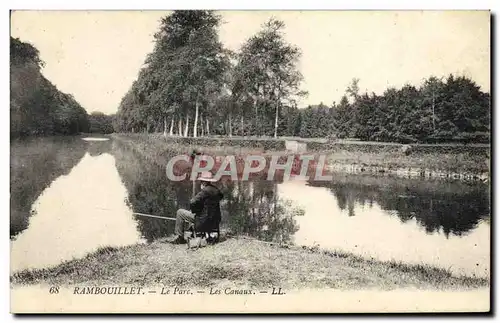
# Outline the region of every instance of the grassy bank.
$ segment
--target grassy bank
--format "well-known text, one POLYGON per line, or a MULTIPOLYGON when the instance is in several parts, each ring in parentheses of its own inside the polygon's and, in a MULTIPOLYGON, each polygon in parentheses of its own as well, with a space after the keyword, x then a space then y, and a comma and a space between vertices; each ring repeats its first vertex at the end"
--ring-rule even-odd
POLYGON ((466 277, 455 277, 445 270, 424 266, 405 265, 400 263, 365 260, 357 256, 340 252, 332 252, 292 247, 287 248, 251 240, 231 238, 216 245, 196 250, 187 250, 185 245, 172 245, 159 240, 147 245, 136 245, 120 248, 104 248, 82 259, 70 261, 49 269, 22 271, 11 276, 12 286, 43 283, 61 286, 80 284, 88 286, 118 284, 125 285, 156 286, 160 285, 186 287, 245 287, 260 288, 281 287, 285 289, 316 288, 357 289, 374 288, 386 290, 407 287, 414 287, 424 289, 456 289, 484 287, 489 285, 489 280, 466 277))
MULTIPOLYGON (((308 140, 306 154, 312 154, 316 156, 323 154, 327 156, 327 162, 332 170, 360 172, 390 173, 405 176, 430 177, 443 177, 472 180, 488 180, 490 171, 490 149, 488 145, 475 145, 471 146, 457 145, 419 145, 413 146, 411 154, 405 155, 400 150, 401 145, 387 143, 334 142, 308 140)), ((114 138, 130 145, 146 157, 164 164, 177 152, 188 152, 195 148, 213 155, 223 156, 232 154, 241 155, 253 154, 268 155, 285 155, 293 153, 285 151, 285 139, 229 138, 193 138, 171 137, 164 138, 161 134, 114 134, 114 138)))
POLYGON ((343 166, 352 166, 353 171, 360 172, 375 172, 392 173, 396 174, 400 173, 404 176, 431 177, 441 177, 461 179, 482 180, 486 180, 489 176, 490 171, 489 167, 490 157, 487 153, 475 154, 468 152, 458 152, 444 153, 438 152, 414 153, 408 156, 396 151, 388 149, 381 149, 377 152, 352 151, 344 150, 332 152, 328 154, 328 163, 337 169, 341 170, 343 166))

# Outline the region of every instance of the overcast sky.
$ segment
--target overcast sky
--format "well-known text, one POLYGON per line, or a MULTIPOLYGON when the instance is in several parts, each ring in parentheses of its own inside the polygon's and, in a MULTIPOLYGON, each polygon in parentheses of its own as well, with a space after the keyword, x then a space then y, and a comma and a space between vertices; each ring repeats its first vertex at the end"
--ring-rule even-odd
MULTIPOLYGON (((430 75, 445 76, 451 73, 468 76, 478 83, 484 91, 490 91, 490 14, 484 11, 445 12, 347 11, 231 11, 222 13, 225 22, 220 29, 220 39, 230 49, 237 50, 246 39, 258 31, 263 23, 273 15, 286 23, 286 39, 301 48, 302 56, 299 67, 304 77, 303 89, 309 91, 309 96, 301 101, 301 105, 338 102, 352 78, 357 77, 362 91, 381 93, 389 86, 400 87, 406 83, 417 85, 430 75)), ((159 25, 159 19, 169 12, 151 11, 60 11, 21 11, 12 13, 11 30, 12 36, 31 43, 39 49, 41 58, 47 64, 42 73, 62 91, 73 94, 87 111, 116 112, 120 101, 135 79, 147 53, 153 50, 153 35, 159 25)))

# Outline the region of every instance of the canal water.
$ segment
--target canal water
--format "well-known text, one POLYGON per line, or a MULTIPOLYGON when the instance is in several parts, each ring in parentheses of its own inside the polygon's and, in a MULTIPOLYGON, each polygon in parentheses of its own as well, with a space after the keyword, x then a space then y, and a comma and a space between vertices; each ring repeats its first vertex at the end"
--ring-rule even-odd
MULTIPOLYGON (((456 274, 483 277, 490 275, 490 212, 489 187, 485 184, 474 184, 358 175, 334 174, 333 182, 277 181, 230 182, 219 185, 225 197, 223 204, 223 227, 237 233, 251 236, 266 241, 276 241, 350 252, 369 259, 390 260, 411 264, 426 264, 447 269, 456 274)), ((139 243, 146 243, 172 234, 174 225, 172 221, 136 216, 134 212, 174 217, 178 208, 187 208, 193 193, 192 182, 172 182, 167 179, 165 167, 146 160, 130 149, 112 140, 69 138, 44 138, 20 142, 13 142, 11 146, 11 272, 32 268, 45 268, 73 259, 81 258, 102 246, 124 246, 139 243)), ((196 185, 194 194, 200 189, 196 185)))

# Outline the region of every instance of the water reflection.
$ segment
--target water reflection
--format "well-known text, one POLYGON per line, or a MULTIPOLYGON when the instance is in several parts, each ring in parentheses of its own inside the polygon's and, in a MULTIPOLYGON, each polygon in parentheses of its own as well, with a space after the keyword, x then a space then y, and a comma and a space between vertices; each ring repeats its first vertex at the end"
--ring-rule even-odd
POLYGON ((294 216, 301 215, 303 211, 292 205, 291 201, 285 200, 278 197, 277 187, 277 183, 262 181, 240 182, 227 182, 225 189, 225 195, 227 202, 223 218, 231 231, 237 234, 241 234, 253 236, 265 241, 271 241, 289 243, 293 241, 293 234, 299 229, 294 216))
POLYGON ((297 218, 299 229, 295 236, 295 243, 302 245, 319 245, 323 248, 329 248, 347 251, 366 257, 371 257, 382 260, 393 260, 417 264, 428 264, 448 269, 457 274, 464 274, 485 277, 489 275, 490 251, 490 226, 476 211, 478 207, 469 208, 461 203, 472 203, 474 194, 478 197, 478 205, 482 201, 487 204, 480 206, 479 211, 488 211, 487 200, 481 199, 478 195, 485 193, 481 187, 472 187, 462 184, 445 185, 436 183, 420 183, 413 181, 401 181, 400 179, 364 178, 357 176, 347 176, 343 178, 337 178, 339 182, 329 184, 288 182, 278 186, 280 195, 292 200, 303 208, 306 212, 304 217, 297 218), (431 192, 432 201, 441 207, 434 207, 432 211, 424 206, 430 204, 430 197, 423 192, 431 192), (461 199, 461 193, 472 195, 461 199), (428 186, 419 191, 418 186, 428 186), (402 192, 412 193, 404 196, 402 192), (449 211, 459 213, 450 215, 449 211), (445 199, 454 196, 450 201, 445 199), (411 203, 405 200, 411 198, 411 203), (412 216, 407 217, 410 211, 412 216))
POLYGON ((447 238, 451 234, 460 236, 476 228, 481 219, 490 217, 489 200, 489 186, 477 184, 472 185, 456 182, 423 181, 400 178, 383 178, 370 176, 350 175, 337 174, 333 183, 317 182, 312 182, 308 184, 315 187, 326 187, 333 193, 337 200, 340 210, 346 210, 349 216, 355 216, 355 203, 371 208, 376 202, 389 215, 396 215, 402 223, 415 219, 419 226, 424 227, 427 233, 442 232, 447 238))
MULTIPOLYGON (((263 240, 308 245, 318 244, 322 247, 344 250, 365 256, 385 260, 393 259, 404 262, 435 265, 462 274, 489 275, 490 240, 489 187, 485 185, 475 185, 353 175, 336 175, 333 182, 265 181, 256 179, 250 182, 232 181, 225 179, 218 184, 224 194, 222 218, 222 227, 238 234, 249 235, 263 240)), ((174 232, 174 222, 132 215, 136 212, 174 218, 177 208, 188 208, 191 197, 200 190, 197 182, 172 182, 168 180, 165 167, 147 160, 115 141, 88 141, 69 139, 40 139, 11 146, 11 238, 12 270, 29 266, 42 267, 56 264, 62 261, 80 257, 102 245, 125 245, 164 237, 174 232)))
MULTIPOLYGON (((168 217, 175 217, 175 213, 177 208, 184 206, 188 203, 190 194, 190 187, 183 183, 178 183, 178 185, 168 185, 165 172, 161 168, 137 156, 135 152, 124 147, 113 141, 113 152, 116 168, 127 190, 127 202, 132 209, 136 212, 168 217)), ((173 232, 175 222, 145 217, 135 215, 141 234, 149 241, 165 236, 173 232)))
POLYGON ((81 141, 75 141, 74 138, 62 138, 49 138, 18 141, 12 141, 10 149, 10 236, 12 237, 18 234, 27 228, 30 215, 31 206, 44 189, 48 187, 50 183, 60 176, 67 175, 74 166, 81 160, 85 153, 87 146, 85 142, 81 141))
MULTIPOLYGON (((88 152, 90 156, 95 157, 99 156, 103 154, 111 154, 112 146, 112 141, 110 140, 87 140, 87 152, 88 152)), ((97 139, 99 138, 94 138, 97 139)))
MULTIPOLYGON (((293 234, 298 228, 292 216, 299 212, 288 203, 278 198, 276 183, 266 181, 234 182, 223 180, 219 186, 224 195, 221 227, 235 233, 249 235, 268 241, 290 242, 293 234)), ((116 167, 128 191, 128 202, 135 212, 168 217, 175 217, 176 210, 180 208, 188 208, 190 199, 200 190, 199 183, 190 181, 172 182, 167 177, 165 167, 147 161, 128 148, 115 142, 112 147, 116 162, 116 167)), ((142 235, 149 241, 172 234, 174 230, 174 222, 165 220, 145 217, 136 215, 142 235)))
MULTIPOLYGON (((24 208, 17 209, 15 214, 22 214, 28 226, 22 232, 18 231, 11 241, 11 271, 15 271, 27 268, 43 268, 76 258, 80 258, 102 246, 120 246, 134 244, 142 241, 131 211, 124 201, 127 193, 114 166, 114 157, 106 152, 106 146, 89 146, 89 150, 94 154, 86 153, 66 176, 57 177, 57 173, 52 173, 53 180, 38 196, 32 195, 36 199, 30 207, 31 211, 24 208)), ((85 153, 78 141, 73 141, 74 149, 62 150, 49 157, 56 161, 64 159, 66 168, 52 168, 55 169, 66 169, 76 161, 68 162, 68 157, 85 153)), ((29 164, 32 169, 47 169, 46 161, 39 160, 40 164, 29 164)), ((26 191, 32 193, 28 185, 17 185, 18 192, 26 191)), ((37 179, 46 179, 40 172, 32 172, 33 177, 37 179)), ((12 223, 11 232, 15 231, 16 223, 12 223)), ((19 200, 19 195, 14 195, 13 200, 19 200)), ((13 155, 14 159, 20 155, 13 155)), ((11 205, 15 208, 19 205, 11 205)))

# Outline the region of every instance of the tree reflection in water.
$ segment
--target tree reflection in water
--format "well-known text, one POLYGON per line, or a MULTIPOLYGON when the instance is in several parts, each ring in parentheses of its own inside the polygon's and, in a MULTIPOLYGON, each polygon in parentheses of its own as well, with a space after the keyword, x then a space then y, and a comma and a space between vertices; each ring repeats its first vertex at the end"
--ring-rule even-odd
POLYGON ((249 235, 265 241, 271 241, 285 243, 291 243, 293 234, 299 229, 294 217, 300 215, 305 214, 303 210, 293 207, 290 201, 279 198, 277 191, 277 183, 275 182, 260 180, 245 182, 240 181, 234 182, 228 182, 224 191, 227 202, 224 212, 223 217, 229 229, 236 234, 240 234, 249 235))
POLYGON ((341 175, 337 174, 333 182, 310 182, 309 185, 319 187, 328 187, 336 198, 340 209, 347 210, 349 216, 354 216, 355 203, 370 207, 376 203, 389 214, 396 214, 403 223, 413 219, 429 233, 442 231, 447 238, 450 234, 460 236, 475 228, 482 218, 488 219, 490 213, 489 186, 482 184, 471 185, 463 183, 408 179, 353 175, 341 175))
POLYGON ((23 140, 16 140, 11 142, 10 155, 10 236, 14 237, 27 228, 31 214, 30 212, 32 205, 44 190, 56 179, 60 176, 68 174, 78 163, 84 156, 88 146, 83 140, 77 140, 73 137, 53 137, 49 138, 34 138, 23 140))
MULTIPOLYGON (((489 189, 487 185, 469 185, 462 183, 382 177, 351 175, 336 175, 334 182, 310 182, 309 185, 328 188, 336 198, 339 208, 347 211, 348 216, 355 216, 356 204, 366 207, 372 207, 375 203, 388 213, 396 215, 403 223, 413 219, 429 233, 442 231, 447 237, 451 234, 460 236, 475 228, 481 219, 489 217, 489 189)), ((277 184, 283 182, 278 176, 275 182, 255 178, 250 181, 232 181, 228 178, 222 178, 218 185, 224 194, 222 226, 232 232, 251 236, 268 241, 291 242, 293 234, 299 229, 294 217, 305 212, 293 207, 290 202, 278 197, 277 184)), ((190 199, 199 189, 199 183, 195 182, 194 193, 192 181, 172 182, 167 177, 165 167, 144 159, 128 148, 114 142, 113 151, 118 171, 129 193, 129 203, 135 212, 174 217, 178 208, 188 208, 190 199)), ((142 233, 149 241, 173 233, 174 222, 148 218, 138 216, 137 220, 142 233)))
MULTIPOLYGON (((223 177, 217 185, 224 194, 224 200, 222 208, 222 228, 238 234, 248 235, 262 240, 288 243, 292 242, 292 235, 299 229, 293 217, 302 214, 303 211, 292 207, 290 202, 280 199, 277 194, 277 183, 258 179, 250 181, 231 181, 223 177)), ((131 208, 137 212, 175 218, 177 208, 188 208, 191 197, 200 190, 199 183, 190 181, 172 182, 167 177, 165 167, 145 159, 124 145, 113 142, 113 153, 118 171, 128 191, 128 202, 131 208)), ((149 241, 172 234, 174 230, 174 222, 151 218, 136 216, 139 226, 144 237, 149 241)))

